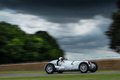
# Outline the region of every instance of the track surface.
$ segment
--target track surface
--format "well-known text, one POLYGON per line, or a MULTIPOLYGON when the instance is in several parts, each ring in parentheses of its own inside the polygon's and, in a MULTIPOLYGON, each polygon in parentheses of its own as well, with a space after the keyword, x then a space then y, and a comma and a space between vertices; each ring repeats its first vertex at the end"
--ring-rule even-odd
POLYGON ((52 74, 20 74, 8 75, 0 75, 0 77, 14 77, 27 76, 39 76, 52 75, 79 75, 92 74, 107 74, 120 73, 120 71, 118 72, 101 72, 89 73, 91 72, 85 73, 79 73, 81 72, 77 73, 64 73, 60 74, 56 73, 52 74))

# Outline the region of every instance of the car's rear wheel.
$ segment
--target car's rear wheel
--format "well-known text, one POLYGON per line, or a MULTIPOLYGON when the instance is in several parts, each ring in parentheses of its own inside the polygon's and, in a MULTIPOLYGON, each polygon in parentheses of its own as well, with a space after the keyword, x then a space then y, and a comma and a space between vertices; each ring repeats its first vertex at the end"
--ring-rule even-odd
POLYGON ((88 69, 88 64, 84 62, 79 65, 79 69, 81 73, 87 73, 89 68, 88 69))
POLYGON ((48 63, 45 67, 45 69, 46 73, 50 74, 54 74, 53 73, 55 69, 54 65, 52 63, 48 63))
POLYGON ((88 70, 91 72, 96 72, 98 68, 98 66, 95 62, 91 62, 92 64, 91 63, 92 67, 92 68, 88 70))

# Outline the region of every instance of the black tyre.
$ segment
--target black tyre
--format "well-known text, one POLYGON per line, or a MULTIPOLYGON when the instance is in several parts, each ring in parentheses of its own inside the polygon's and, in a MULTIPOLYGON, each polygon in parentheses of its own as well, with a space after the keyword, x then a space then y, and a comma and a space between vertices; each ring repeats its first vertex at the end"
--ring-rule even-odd
POLYGON ((79 65, 79 69, 81 73, 87 73, 89 68, 87 63, 84 62, 79 65))
POLYGON ((52 63, 48 63, 45 67, 45 70, 47 74, 53 74, 53 73, 55 70, 55 68, 53 64, 52 63))
POLYGON ((59 74, 62 74, 64 72, 62 71, 58 71, 59 74))
POLYGON ((98 66, 95 62, 91 62, 93 67, 90 69, 88 70, 91 72, 96 72, 98 68, 98 66))

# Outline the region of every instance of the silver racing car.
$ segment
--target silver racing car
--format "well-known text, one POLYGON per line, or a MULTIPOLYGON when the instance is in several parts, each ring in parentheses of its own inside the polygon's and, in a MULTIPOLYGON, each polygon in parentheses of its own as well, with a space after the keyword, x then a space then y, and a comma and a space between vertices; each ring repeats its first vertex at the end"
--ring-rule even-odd
POLYGON ((58 60, 54 60, 46 64, 44 68, 46 72, 46 73, 51 74, 53 74, 55 72, 61 73, 65 71, 80 71, 82 73, 87 73, 88 71, 92 72, 96 72, 98 68, 98 66, 95 62, 83 61, 73 61, 63 60, 63 59, 61 56, 58 60))

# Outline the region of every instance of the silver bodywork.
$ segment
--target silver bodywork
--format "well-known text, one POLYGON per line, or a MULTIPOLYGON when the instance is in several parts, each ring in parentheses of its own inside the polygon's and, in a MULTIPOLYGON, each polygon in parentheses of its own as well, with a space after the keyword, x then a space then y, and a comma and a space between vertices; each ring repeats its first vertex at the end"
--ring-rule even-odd
POLYGON ((83 67, 79 67, 79 66, 81 63, 85 63, 88 64, 89 69, 91 69, 95 67, 95 65, 90 62, 86 61, 73 61, 63 60, 62 64, 60 65, 62 66, 58 66, 57 64, 57 60, 54 60, 48 63, 52 63, 54 66, 56 71, 76 71, 80 69, 78 68, 84 69, 85 66, 83 64, 83 67))

